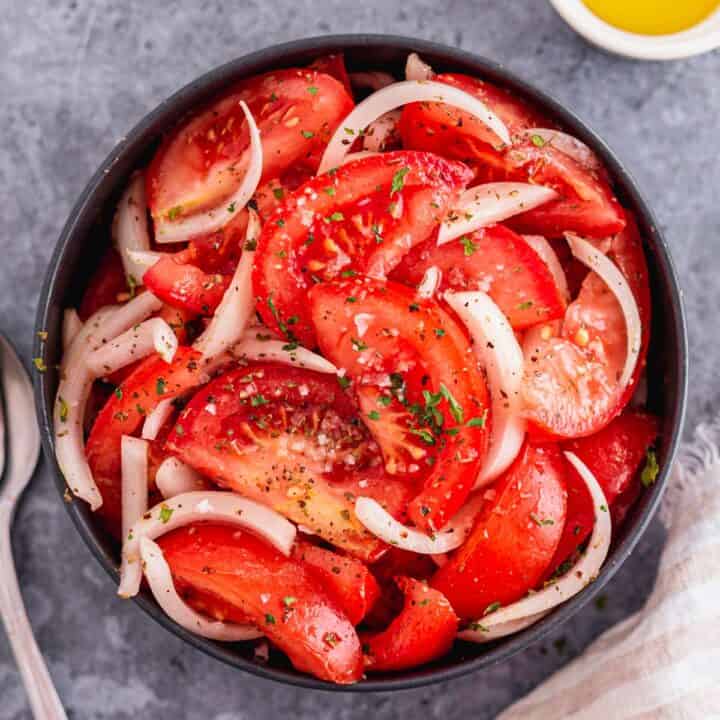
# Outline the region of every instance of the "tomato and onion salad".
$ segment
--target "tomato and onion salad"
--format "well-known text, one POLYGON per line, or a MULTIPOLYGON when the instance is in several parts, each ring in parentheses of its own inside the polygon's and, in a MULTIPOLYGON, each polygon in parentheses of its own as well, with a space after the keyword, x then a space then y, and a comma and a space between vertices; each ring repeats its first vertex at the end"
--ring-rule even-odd
POLYGON ((614 197, 610 176, 596 155, 525 100, 484 80, 458 74, 438 74, 413 53, 400 82, 382 73, 347 73, 342 54, 319 58, 308 67, 273 71, 241 81, 170 129, 148 166, 134 171, 116 209, 110 248, 90 279, 78 309, 64 312, 64 354, 54 414, 56 452, 71 493, 88 502, 103 526, 123 544, 119 596, 133 597, 145 581, 173 622, 217 642, 268 640, 300 671, 337 684, 357 683, 366 673, 408 670, 443 657, 458 639, 482 643, 519 631, 583 589, 595 577, 632 502, 659 473, 654 448, 661 421, 630 401, 643 377, 651 326, 648 269, 636 220, 614 197), (373 91, 357 102, 353 88, 373 91))

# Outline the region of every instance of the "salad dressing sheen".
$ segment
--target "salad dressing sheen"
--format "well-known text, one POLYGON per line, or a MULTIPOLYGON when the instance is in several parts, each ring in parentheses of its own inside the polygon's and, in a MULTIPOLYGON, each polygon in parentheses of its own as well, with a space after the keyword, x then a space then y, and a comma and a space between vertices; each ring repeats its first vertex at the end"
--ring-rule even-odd
POLYGON ((622 30, 643 35, 663 35, 684 31, 702 22, 720 5, 720 0, 583 0, 585 5, 602 20, 622 30))

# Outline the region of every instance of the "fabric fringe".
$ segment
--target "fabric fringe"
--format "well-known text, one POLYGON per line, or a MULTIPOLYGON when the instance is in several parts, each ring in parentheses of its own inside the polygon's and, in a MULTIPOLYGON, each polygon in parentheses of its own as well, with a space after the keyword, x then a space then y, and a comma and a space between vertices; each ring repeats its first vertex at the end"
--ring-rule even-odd
POLYGON ((693 440, 682 445, 676 458, 670 482, 662 502, 659 518, 668 529, 672 526, 674 510, 681 504, 682 496, 693 495, 700 501, 703 496, 711 493, 713 489, 709 481, 704 480, 711 467, 720 465, 720 416, 711 422, 700 424, 695 431, 693 440))

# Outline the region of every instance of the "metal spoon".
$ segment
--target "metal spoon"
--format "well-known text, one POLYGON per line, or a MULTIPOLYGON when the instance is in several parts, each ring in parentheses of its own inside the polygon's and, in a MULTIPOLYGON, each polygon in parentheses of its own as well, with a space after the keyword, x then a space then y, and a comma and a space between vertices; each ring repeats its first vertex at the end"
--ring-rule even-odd
POLYGON ((29 378, 12 346, 0 334, 0 613, 23 680, 34 716, 38 720, 66 720, 66 715, 34 637, 21 595, 12 553, 10 532, 17 502, 32 477, 39 456, 40 442, 39 433, 33 410, 32 390, 29 378))

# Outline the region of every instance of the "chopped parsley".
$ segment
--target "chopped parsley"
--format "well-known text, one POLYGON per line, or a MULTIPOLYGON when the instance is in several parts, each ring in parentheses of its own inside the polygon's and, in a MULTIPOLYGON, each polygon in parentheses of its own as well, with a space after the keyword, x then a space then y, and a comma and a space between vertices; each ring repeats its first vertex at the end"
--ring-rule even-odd
POLYGON ((42 357, 38 357, 33 358, 33 363, 36 369, 40 372, 46 372, 47 367, 42 357))
POLYGON ((336 191, 335 187, 331 186, 327 186, 322 190, 329 196, 335 196, 336 191))
POLYGON ((162 377, 158 377, 156 381, 156 395, 164 395, 166 386, 166 381, 162 377))
POLYGON ((501 603, 499 601, 495 601, 487 606, 483 612, 483 616, 485 616, 492 613, 496 611, 501 607, 501 603))
POLYGON ((464 236, 459 240, 463 246, 464 250, 464 256, 468 257, 472 256, 477 249, 477 247, 469 236, 464 236))
POLYGON ((283 604, 288 608, 292 606, 297 600, 298 599, 292 596, 285 596, 283 599, 283 604))
POLYGON ((434 334, 438 337, 443 337, 446 333, 445 329, 439 328, 435 328, 434 330, 434 334))
POLYGON ((344 376, 337 376, 337 379, 339 384, 341 388, 345 389, 349 387, 351 383, 351 381, 348 377, 344 376))
POLYGON ((464 421, 464 412, 462 406, 457 401, 445 385, 441 383, 440 386, 440 392, 447 401, 450 406, 450 411, 456 422, 461 423, 464 421))
POLYGON ((183 210, 183 205, 178 205, 169 209, 167 216, 168 220, 172 221, 178 218, 182 214, 183 210))
POLYGON ((355 271, 351 269, 347 269, 349 270, 343 270, 341 273, 341 277, 346 278, 351 278, 357 275, 356 271, 355 271))
POLYGON ((309 139, 313 137, 314 137, 314 132, 305 130, 302 130, 301 133, 302 134, 304 138, 309 139))
POLYGON ((59 417, 62 423, 66 422, 68 417, 69 409, 67 402, 60 396, 58 397, 59 413, 59 417))
POLYGON ((532 140, 533 145, 540 148, 544 146, 546 143, 545 139, 539 135, 535 134, 534 133, 531 137, 531 142, 532 140))
POLYGON ((265 615, 265 620, 266 624, 272 625, 276 624, 276 620, 274 616, 272 614, 268 613, 266 614, 265 615))
POLYGON ((641 482, 644 487, 648 487, 655 482, 659 473, 659 467, 656 454, 653 449, 648 449, 646 456, 646 462, 641 474, 641 482))
POLYGON ((261 394, 258 394, 251 397, 251 407, 258 407, 264 405, 268 403, 267 399, 261 394))
POLYGON ((533 301, 528 300, 521 303, 517 306, 518 311, 519 310, 527 310, 533 307, 533 301))
POLYGON ((359 352, 367 349, 369 346, 362 341, 356 338, 351 338, 351 341, 353 349, 359 352))
POLYGON ((173 514, 174 510, 166 505, 162 505, 160 511, 159 518, 162 523, 167 524, 170 520, 173 514))
POLYGON ((391 195, 402 190, 404 186, 404 179, 410 170, 411 169, 407 167, 403 167, 398 170, 394 175, 392 179, 391 188, 391 195))
POLYGON ((114 394, 118 399, 122 399, 123 395, 123 391, 122 390, 119 386, 114 389, 114 394))
POLYGON ((315 95, 318 93, 318 88, 314 86, 309 86, 307 89, 307 90, 310 94, 314 96, 315 95))
POLYGON ((373 410, 368 413, 368 418, 372 420, 376 421, 380 419, 380 414, 377 410, 373 410))
POLYGON ((344 216, 342 212, 336 211, 335 210, 327 219, 326 217, 326 222, 340 222, 344 220, 344 216))
POLYGON ((483 415, 472 418, 467 422, 466 426, 469 427, 481 427, 479 428, 485 427, 487 415, 487 409, 483 414, 483 415))
POLYGON ((273 188, 272 193, 273 191, 273 196, 278 200, 282 200, 284 196, 284 191, 282 187, 275 187, 277 188, 273 188))
POLYGON ((233 202, 228 205, 227 210, 230 213, 234 213, 236 209, 236 202, 233 202))

